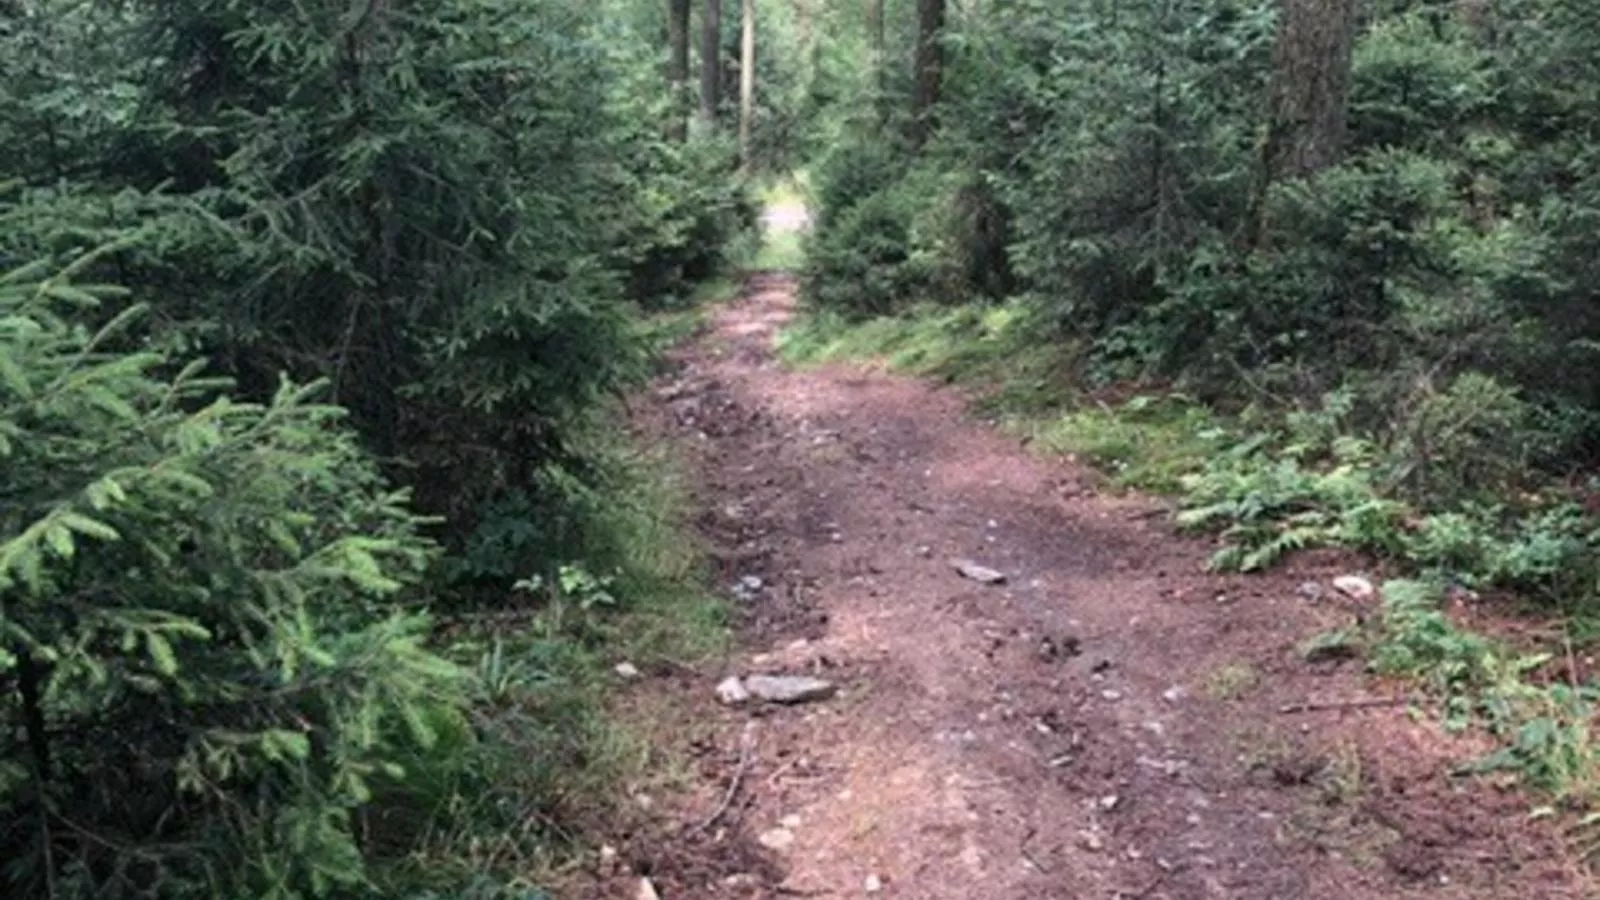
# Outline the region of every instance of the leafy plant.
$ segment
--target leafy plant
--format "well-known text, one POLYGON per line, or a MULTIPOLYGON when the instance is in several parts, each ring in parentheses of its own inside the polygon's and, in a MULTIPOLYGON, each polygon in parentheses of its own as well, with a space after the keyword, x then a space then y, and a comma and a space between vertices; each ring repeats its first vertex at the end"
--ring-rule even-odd
POLYGON ((268 404, 238 403, 199 365, 176 367, 158 353, 138 350, 139 306, 125 307, 93 332, 72 319, 120 292, 77 285, 33 267, 0 277, 0 457, 5 458, 0 524, 0 707, 17 727, 5 730, 1 882, 23 896, 81 897, 246 895, 264 898, 323 896, 365 881, 353 817, 383 780, 403 778, 401 748, 435 741, 432 713, 465 703, 464 673, 425 648, 426 619, 396 610, 393 599, 417 580, 433 554, 403 496, 387 487, 341 422, 342 410, 309 401, 318 386, 283 385, 268 404))

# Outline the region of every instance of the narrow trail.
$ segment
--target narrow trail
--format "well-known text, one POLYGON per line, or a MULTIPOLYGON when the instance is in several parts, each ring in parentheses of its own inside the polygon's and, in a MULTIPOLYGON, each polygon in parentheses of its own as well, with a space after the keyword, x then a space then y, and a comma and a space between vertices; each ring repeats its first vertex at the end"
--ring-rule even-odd
POLYGON ((1204 575, 1207 543, 1175 537, 1157 501, 1100 493, 1090 471, 1037 456, 967 415, 961 394, 866 367, 835 366, 795 372, 774 361, 773 338, 794 313, 796 284, 786 275, 758 273, 675 360, 676 371, 656 389, 645 426, 687 447, 700 476, 701 525, 726 586, 743 582, 741 649, 723 671, 674 684, 684 716, 715 723, 698 767, 704 779, 651 850, 632 848, 663 897, 857 897, 999 900, 1031 898, 1549 898, 1594 896, 1554 829, 1527 822, 1527 798, 1503 786, 1448 775, 1466 749, 1394 706, 1283 712, 1287 705, 1384 696, 1353 660, 1306 661, 1296 647, 1313 633, 1348 622, 1373 601, 1305 596, 1308 580, 1326 584, 1354 563, 1330 555, 1299 560, 1292 571, 1248 578, 1204 575), (712 697, 717 677, 758 672, 813 674, 838 682, 838 696, 794 707, 721 707, 712 697), (1006 573, 1003 586, 963 579, 951 562, 963 557, 1006 573))

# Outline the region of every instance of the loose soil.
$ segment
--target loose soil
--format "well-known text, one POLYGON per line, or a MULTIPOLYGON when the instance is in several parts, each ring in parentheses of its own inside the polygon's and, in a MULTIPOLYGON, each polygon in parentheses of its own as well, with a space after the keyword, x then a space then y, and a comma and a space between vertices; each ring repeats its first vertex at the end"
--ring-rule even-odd
POLYGON ((1445 735, 1402 705, 1349 705, 1403 691, 1364 676, 1359 660, 1307 661, 1298 648, 1309 637, 1369 614, 1372 600, 1303 596, 1306 581, 1325 585, 1359 561, 1312 554, 1269 576, 1206 575, 1207 542, 1176 536, 1161 501, 1103 491, 1094 473, 1062 459, 1043 459, 971 416, 961 393, 869 367, 834 365, 795 372, 774 360, 773 339, 796 307, 793 279, 771 273, 750 276, 740 299, 716 310, 698 338, 680 350, 640 416, 647 431, 683 446, 698 476, 699 527, 730 597, 741 579, 760 578, 761 587, 736 599, 740 645, 723 670, 662 676, 629 689, 671 705, 676 720, 697 733, 689 790, 652 801, 650 825, 619 828, 620 863, 572 895, 633 898, 646 875, 663 898, 885 897, 990 900, 1034 898, 1574 898, 1598 895, 1554 825, 1528 820, 1529 799, 1507 784, 1450 774, 1482 747, 1445 735), (727 708, 712 692, 723 676, 761 671, 821 675, 842 685, 833 699, 795 708, 727 708), (958 575, 957 558, 1004 571, 1007 583, 988 587, 958 575))

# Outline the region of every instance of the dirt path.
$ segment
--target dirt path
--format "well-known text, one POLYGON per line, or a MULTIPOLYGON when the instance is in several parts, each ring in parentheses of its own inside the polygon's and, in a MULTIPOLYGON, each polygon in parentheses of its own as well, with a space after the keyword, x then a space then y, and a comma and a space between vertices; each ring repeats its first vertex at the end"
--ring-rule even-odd
MULTIPOLYGON (((1301 560, 1293 572, 1251 578, 1203 575, 1206 543, 1174 537, 1157 502, 1098 493, 1091 472, 1036 456, 966 415, 962 396, 915 380, 848 366, 793 372, 775 362, 770 345, 796 303, 788 277, 758 274, 677 360, 677 372, 658 388, 650 426, 690 446, 701 475, 702 529, 712 545, 723 584, 741 594, 743 649, 722 672, 704 672, 670 686, 685 719, 711 725, 697 772, 702 779, 661 833, 629 844, 625 856, 667 899, 719 897, 882 897, 993 900, 1032 898, 1547 898, 1592 896, 1557 834, 1527 822, 1527 798, 1492 784, 1449 777, 1449 765, 1469 751, 1394 707, 1283 712, 1285 705, 1382 695, 1354 661, 1307 662, 1296 647, 1315 632, 1347 622, 1366 604, 1333 595, 1310 601, 1304 584, 1346 574, 1337 558, 1301 560), (839 682, 840 694, 825 702, 793 707, 725 708, 711 698, 718 677, 762 671, 815 674, 839 682), (961 557, 1005 572, 1005 585, 987 586, 960 576, 950 562, 961 557)), ((634 896, 626 880, 611 882, 610 896, 634 896)))

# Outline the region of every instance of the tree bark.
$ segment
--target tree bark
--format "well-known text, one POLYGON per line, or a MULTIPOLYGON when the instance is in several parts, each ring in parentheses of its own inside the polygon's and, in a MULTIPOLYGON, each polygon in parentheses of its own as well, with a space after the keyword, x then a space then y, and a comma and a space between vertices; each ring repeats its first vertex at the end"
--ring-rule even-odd
POLYGON ((1267 183, 1308 176, 1338 163, 1342 155, 1347 121, 1347 106, 1358 0, 1282 0, 1269 103, 1269 128, 1263 156, 1267 183))
POLYGON ((1257 184, 1246 223, 1245 242, 1248 247, 1259 248, 1270 238, 1267 198, 1273 184, 1307 177, 1339 163, 1345 144, 1353 44, 1359 0, 1282 0, 1268 104, 1268 125, 1257 184))
POLYGON ((739 129, 739 144, 741 167, 746 173, 752 169, 752 141, 755 110, 756 70, 756 23, 755 0, 743 0, 741 12, 740 110, 739 129))
POLYGON ((717 111, 720 104, 721 58, 721 25, 722 13, 721 0, 706 0, 702 25, 701 54, 700 118, 707 131, 714 131, 717 111))
POLYGON ((669 139, 680 142, 686 139, 689 101, 688 87, 690 62, 690 25, 692 0, 668 0, 668 32, 669 56, 667 76, 672 100, 672 118, 668 128, 669 139))
POLYGON ((943 57, 940 39, 945 24, 946 0, 918 0, 917 42, 915 50, 913 111, 910 132, 913 147, 921 148, 935 127, 935 111, 940 97, 943 57))
POLYGON ((886 91, 885 67, 886 63, 885 49, 886 45, 885 10, 885 0, 866 0, 866 15, 869 45, 870 82, 874 96, 873 101, 881 124, 886 117, 885 113, 884 98, 886 91))

